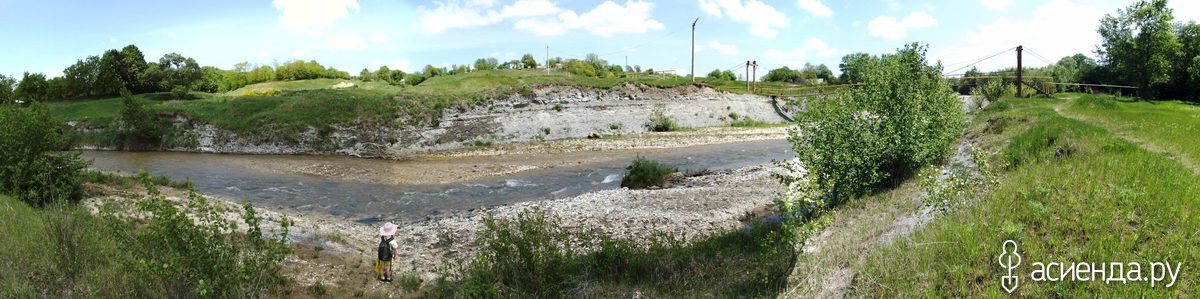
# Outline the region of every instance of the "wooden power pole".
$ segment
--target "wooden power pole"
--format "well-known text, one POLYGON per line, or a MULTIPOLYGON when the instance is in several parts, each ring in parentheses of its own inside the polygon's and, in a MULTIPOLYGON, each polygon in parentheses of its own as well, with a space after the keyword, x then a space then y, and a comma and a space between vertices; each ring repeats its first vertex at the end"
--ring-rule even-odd
POLYGON ((753 89, 757 89, 757 61, 752 61, 751 64, 752 69, 753 67, 752 73, 751 82, 753 82, 752 87, 753 89))
POLYGON ((691 59, 691 81, 695 83, 695 31, 696 25, 700 17, 697 17, 692 25, 692 36, 691 59))
POLYGON ((1022 66, 1022 56, 1023 46, 1020 45, 1016 47, 1017 58, 1016 77, 1016 91, 1017 97, 1023 97, 1023 84, 1022 71, 1023 73, 1022 66))

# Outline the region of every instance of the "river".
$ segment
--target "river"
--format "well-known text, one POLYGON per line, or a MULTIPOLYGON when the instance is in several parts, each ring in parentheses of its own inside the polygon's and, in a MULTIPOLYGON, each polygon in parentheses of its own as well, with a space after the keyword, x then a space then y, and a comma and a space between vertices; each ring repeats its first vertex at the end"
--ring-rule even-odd
MULTIPOLYGON (((619 188, 623 169, 638 155, 686 170, 718 170, 739 168, 794 157, 789 145, 785 140, 767 140, 661 149, 619 150, 596 152, 603 159, 549 168, 542 168, 503 175, 446 183, 422 184, 393 184, 283 171, 269 166, 277 164, 302 164, 341 165, 353 169, 390 175, 422 175, 387 172, 401 163, 429 163, 432 168, 440 164, 420 161, 369 160, 340 156, 248 155, 171 152, 139 152, 83 151, 83 158, 93 161, 92 168, 129 174, 142 170, 179 180, 191 179, 199 192, 234 199, 244 199, 256 205, 327 214, 367 224, 388 221, 407 222, 442 213, 528 201, 570 197, 590 191, 619 188)), ((506 156, 484 156, 458 159, 474 159, 482 163, 505 163, 506 156)))

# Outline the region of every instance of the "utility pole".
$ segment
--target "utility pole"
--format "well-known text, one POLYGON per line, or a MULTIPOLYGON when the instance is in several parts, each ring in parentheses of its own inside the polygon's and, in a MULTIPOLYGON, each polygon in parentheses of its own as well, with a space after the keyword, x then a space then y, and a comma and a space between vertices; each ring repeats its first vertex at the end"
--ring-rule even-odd
POLYGON ((546 73, 548 75, 550 75, 550 67, 549 50, 550 46, 548 45, 547 44, 546 51, 546 65, 545 63, 546 73))
POLYGON ((1022 78, 1022 56, 1023 46, 1019 45, 1016 47, 1017 57, 1016 80, 1016 89, 1017 97, 1023 97, 1023 92, 1022 94, 1023 86, 1022 88, 1023 83, 1022 78))
POLYGON ((753 89, 757 89, 757 74, 756 76, 757 69, 757 65, 758 67, 757 61, 752 61, 751 63, 752 69, 753 67, 752 74, 752 81, 750 82, 753 82, 752 87, 753 89))
POLYGON ((692 37, 691 60, 691 78, 692 82, 695 82, 695 31, 696 25, 700 17, 697 17, 692 25, 692 37))

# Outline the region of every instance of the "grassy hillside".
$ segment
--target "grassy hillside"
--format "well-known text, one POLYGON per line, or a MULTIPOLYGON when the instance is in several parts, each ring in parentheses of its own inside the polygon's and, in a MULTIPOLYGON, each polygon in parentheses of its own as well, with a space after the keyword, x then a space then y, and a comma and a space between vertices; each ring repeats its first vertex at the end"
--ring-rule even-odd
MULTIPOLYGON (((1090 111, 1115 126, 1143 121, 1149 104, 1068 95, 1058 99, 1006 99, 984 110, 976 119, 972 133, 980 137, 983 144, 999 151, 996 160, 1007 165, 999 180, 981 201, 947 212, 908 238, 870 252, 851 289, 855 296, 876 297, 991 297, 1005 295, 998 280, 1004 272, 996 260, 1004 240, 1016 240, 1023 260, 1016 270, 1022 279, 1015 293, 1026 297, 1175 297, 1195 295, 1200 272, 1183 270, 1174 286, 1151 288, 1148 281, 1106 284, 1102 281, 1032 281, 1033 262, 1091 263, 1142 262, 1142 276, 1149 279, 1149 263, 1166 261, 1189 263, 1200 257, 1200 219, 1194 216, 1200 201, 1200 176, 1167 155, 1157 154, 1121 138, 1095 124, 1065 117, 1055 111, 1073 107, 1103 106, 1107 109, 1090 111)), ((1163 124, 1157 133, 1139 134, 1154 140, 1200 124, 1200 120, 1179 117, 1162 120, 1185 128, 1163 124)), ((1168 103, 1153 112, 1168 115, 1192 108, 1168 103)), ((1176 143, 1196 142, 1193 136, 1176 143)))
POLYGON ((226 93, 223 95, 232 96, 237 96, 256 91, 265 91, 273 89, 283 91, 309 90, 318 89, 331 89, 340 84, 349 82, 358 89, 377 90, 385 92, 399 92, 401 87, 391 85, 385 82, 379 81, 346 80, 340 79, 311 79, 309 80, 283 81, 275 81, 252 84, 226 93))
MULTIPOLYGON (((261 137, 277 140, 295 139, 298 133, 314 128, 320 133, 329 133, 333 126, 391 126, 399 124, 424 125, 437 123, 444 108, 469 108, 498 95, 525 92, 537 86, 560 85, 611 88, 628 82, 660 87, 683 86, 693 84, 685 77, 642 74, 631 74, 626 78, 593 78, 557 73, 548 76, 537 70, 495 70, 434 77, 412 87, 393 86, 379 81, 321 79, 257 83, 223 94, 193 94, 194 100, 172 100, 168 93, 143 94, 134 96, 152 111, 179 113, 235 132, 242 136, 261 137), (333 89, 336 84, 351 82, 354 87, 333 89), (266 91, 279 91, 273 95, 256 94, 266 91)), ((100 128, 111 125, 121 111, 122 103, 120 97, 90 100, 55 102, 48 103, 55 117, 62 121, 77 121, 87 127, 100 128)), ((703 83, 728 92, 745 92, 744 82, 699 80, 703 83)), ((107 139, 94 136, 81 136, 80 141, 97 143, 107 139)), ((763 87, 780 88, 788 85, 776 83, 763 83, 763 87)))

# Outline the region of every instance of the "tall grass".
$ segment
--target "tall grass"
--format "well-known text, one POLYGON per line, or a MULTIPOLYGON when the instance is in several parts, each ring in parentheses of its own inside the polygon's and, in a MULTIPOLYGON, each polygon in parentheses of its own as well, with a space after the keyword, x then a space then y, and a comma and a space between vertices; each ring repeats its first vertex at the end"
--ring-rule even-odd
POLYGON ((678 172, 678 169, 669 166, 657 161, 647 159, 639 156, 630 165, 626 167, 626 171, 622 180, 621 186, 633 189, 640 189, 658 186, 664 186, 669 176, 674 173, 678 172))
MULTIPOLYGON (((1011 141, 992 144, 1003 149, 997 159, 1009 165, 989 194, 974 205, 948 213, 906 239, 876 250, 868 255, 866 265, 859 275, 870 279, 855 280, 853 296, 876 297, 984 297, 1007 296, 998 284, 1002 270, 994 261, 1004 240, 1016 240, 1024 260, 1015 271, 1024 276, 1015 294, 1022 297, 1175 297, 1195 294, 1200 272, 1184 271, 1173 288, 1150 288, 1149 283, 1109 284, 1094 281, 1034 282, 1028 278, 1033 262, 1133 262, 1190 261, 1200 258, 1200 240, 1194 236, 1200 229, 1200 218, 1192 216, 1200 193, 1200 177, 1168 157, 1147 151, 1091 124, 1058 116, 1045 100, 1010 99, 1013 103, 988 107, 980 117, 976 129, 984 140, 1002 140, 1013 135, 1011 141)), ((1107 116, 1121 118, 1119 112, 1107 116)))
POLYGON ((790 240, 777 224, 756 225, 746 230, 731 230, 688 242, 666 235, 660 235, 644 240, 622 240, 561 226, 558 220, 536 210, 523 212, 517 219, 505 220, 487 219, 481 235, 482 248, 474 260, 462 270, 460 280, 441 280, 424 296, 431 297, 501 297, 505 298, 614 297, 646 296, 657 297, 767 297, 782 290, 795 257, 790 240))

